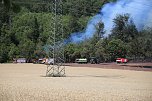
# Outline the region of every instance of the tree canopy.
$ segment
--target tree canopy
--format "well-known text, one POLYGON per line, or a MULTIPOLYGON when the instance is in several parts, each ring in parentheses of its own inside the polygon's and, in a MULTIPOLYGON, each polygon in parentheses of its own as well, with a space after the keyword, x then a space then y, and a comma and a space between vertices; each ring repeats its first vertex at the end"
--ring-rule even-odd
MULTIPOLYGON (((47 57, 47 52, 43 47, 51 41, 48 37, 52 34, 51 32, 52 24, 51 26, 52 19, 51 21, 52 13, 51 9, 53 0, 25 0, 27 1, 21 0, 0 0, 0 62, 8 62, 16 58, 23 57, 29 59, 27 60, 38 58, 47 57)), ((81 58, 98 57, 102 62, 114 61, 118 57, 124 57, 135 60, 143 60, 152 61, 152 28, 150 28, 138 31, 134 23, 131 19, 129 14, 125 14, 123 15, 118 15, 113 19, 114 25, 110 35, 108 37, 104 37, 104 24, 102 21, 95 25, 96 31, 97 32, 93 33, 93 37, 85 40, 77 44, 75 43, 70 43, 65 45, 65 54, 66 62, 74 62, 76 58, 81 58)), ((77 32, 84 30, 87 23, 91 18, 93 16, 98 13, 100 9, 105 3, 109 2, 113 2, 116 0, 63 0, 63 15, 62 17, 63 21, 63 25, 64 39, 67 39, 72 33, 77 32)))

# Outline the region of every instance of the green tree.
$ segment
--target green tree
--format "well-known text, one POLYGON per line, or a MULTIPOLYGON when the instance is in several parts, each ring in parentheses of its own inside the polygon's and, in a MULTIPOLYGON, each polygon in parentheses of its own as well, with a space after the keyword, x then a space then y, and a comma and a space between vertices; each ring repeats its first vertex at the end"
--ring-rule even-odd
POLYGON ((125 43, 119 39, 116 40, 114 39, 112 40, 108 43, 107 50, 110 55, 111 59, 111 61, 115 61, 115 59, 121 57, 121 58, 124 57, 125 59, 127 51, 126 48, 125 43))
POLYGON ((14 59, 12 58, 18 58, 19 56, 19 51, 18 47, 14 44, 11 44, 10 47, 10 51, 8 53, 9 59, 12 60, 14 59))
POLYGON ((129 16, 128 14, 123 14, 125 15, 117 15, 115 19, 113 20, 114 24, 114 28, 112 30, 112 34, 110 35, 114 38, 119 39, 121 39, 123 42, 125 33, 123 32, 125 28, 126 25, 128 24, 129 16))
POLYGON ((127 43, 134 39, 138 34, 137 28, 136 27, 132 20, 129 20, 130 16, 129 18, 129 14, 126 14, 122 15, 118 15, 114 20, 114 29, 113 27, 111 37, 117 39, 121 39, 122 41, 127 43))
POLYGON ((95 56, 102 62, 108 62, 110 60, 110 56, 108 50, 107 52, 108 47, 108 43, 109 43, 107 39, 108 38, 103 38, 105 39, 101 39, 96 43, 95 47, 96 51, 95 52, 95 56))
POLYGON ((35 56, 33 56, 35 48, 35 44, 30 40, 29 40, 25 39, 27 40, 22 40, 20 44, 19 45, 20 52, 20 56, 28 59, 31 59, 35 56))
POLYGON ((11 43, 11 38, 10 31, 7 24, 3 24, 2 29, 1 27, 0 40, 0 61, 1 63, 6 62, 7 62, 9 58, 8 54, 9 50, 9 47, 11 43))
POLYGON ((135 59, 133 60, 137 60, 150 59, 151 61, 152 51, 151 44, 152 46, 151 42, 152 44, 152 36, 151 29, 146 29, 148 30, 144 30, 139 33, 138 36, 136 36, 134 40, 131 41, 129 45, 130 45, 131 49, 130 47, 130 55, 135 59))
POLYGON ((34 17, 34 21, 32 22, 34 22, 32 28, 33 32, 32 30, 32 33, 28 33, 28 38, 30 39, 36 44, 38 40, 40 33, 39 25, 36 17, 34 17))
POLYGON ((71 62, 75 61, 75 57, 76 53, 75 50, 76 52, 76 45, 74 44, 68 44, 67 46, 66 44, 65 50, 65 54, 66 62, 71 62))
POLYGON ((0 63, 2 63, 7 62, 9 58, 8 55, 8 50, 9 50, 7 46, 7 45, 2 43, 1 45, 0 43, 0 63))

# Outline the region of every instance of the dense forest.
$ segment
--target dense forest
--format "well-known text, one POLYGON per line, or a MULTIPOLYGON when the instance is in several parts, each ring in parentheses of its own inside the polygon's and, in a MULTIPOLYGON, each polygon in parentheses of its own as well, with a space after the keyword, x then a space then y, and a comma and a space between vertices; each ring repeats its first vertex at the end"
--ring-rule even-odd
MULTIPOLYGON (((52 14, 51 10, 51 6, 53 0, 37 0, 0 0, 0 63, 8 62, 13 60, 13 58, 19 58, 23 57, 29 59, 42 58, 47 57, 44 47, 50 41, 49 37, 51 28, 51 18, 52 14)), ((122 15, 117 15, 115 19, 113 19, 114 25, 113 30, 112 28, 111 33, 108 37, 104 37, 105 32, 104 29, 104 24, 105 23, 101 22, 96 25, 96 31, 91 38, 90 38, 78 43, 70 43, 70 42, 65 45, 65 56, 66 62, 74 62, 76 58, 83 58, 96 57, 102 62, 110 62, 115 61, 116 58, 120 57, 124 57, 134 61, 152 61, 152 28, 143 29, 143 30, 138 31, 133 21, 128 20, 130 18, 129 14, 124 14, 122 15)), ((117 0, 63 0, 63 15, 62 17, 63 21, 63 25, 64 39, 67 39, 72 33, 77 32, 84 30, 87 24, 91 17, 98 13, 101 7, 106 3, 110 2, 114 2, 117 0)))

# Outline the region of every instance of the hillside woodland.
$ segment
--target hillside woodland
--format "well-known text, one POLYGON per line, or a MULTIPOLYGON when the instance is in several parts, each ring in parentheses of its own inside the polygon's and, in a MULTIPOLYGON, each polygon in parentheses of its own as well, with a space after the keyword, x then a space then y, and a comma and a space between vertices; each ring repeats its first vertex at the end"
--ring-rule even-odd
MULTIPOLYGON (((44 48, 45 45, 51 41, 49 37, 51 33, 50 34, 51 26, 51 20, 52 15, 51 8, 53 0, 37 0, 0 0, 0 62, 2 63, 11 61, 15 58, 19 58, 23 57, 29 59, 43 58, 48 56, 44 48)), ((83 58, 96 57, 102 62, 110 62, 115 61, 116 58, 121 57, 127 58, 134 61, 152 61, 152 28, 143 29, 143 30, 138 31, 133 21, 128 20, 130 17, 128 13, 123 15, 118 15, 113 19, 114 25, 110 35, 104 38, 105 31, 104 30, 104 23, 101 22, 96 25, 96 32, 92 33, 93 37, 78 43, 74 43, 68 42, 65 46, 65 56, 66 62, 74 62, 76 58, 83 58)), ((63 0, 63 13, 62 20, 63 18, 64 40, 68 39, 72 33, 77 32, 84 30, 89 20, 96 14, 97 14, 104 4, 110 2, 115 2, 115 0, 63 0)))

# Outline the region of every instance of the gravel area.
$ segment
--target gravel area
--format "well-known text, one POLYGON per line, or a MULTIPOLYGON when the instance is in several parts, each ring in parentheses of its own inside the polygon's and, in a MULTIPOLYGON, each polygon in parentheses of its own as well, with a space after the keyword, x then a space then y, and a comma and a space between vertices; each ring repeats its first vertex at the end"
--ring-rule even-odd
MULTIPOLYGON (((38 64, 0 64, 0 101, 152 101, 152 72, 150 71, 138 71, 122 69, 113 69, 112 64, 99 64, 100 66, 99 67, 94 65, 94 66, 91 67, 97 67, 99 68, 90 68, 91 66, 82 65, 76 66, 76 64, 66 64, 66 77, 45 77, 46 67, 46 65, 38 64), (86 68, 81 68, 84 67, 86 68), (104 69, 107 68, 109 69, 104 69)), ((122 67, 124 66, 119 66, 122 67)))

